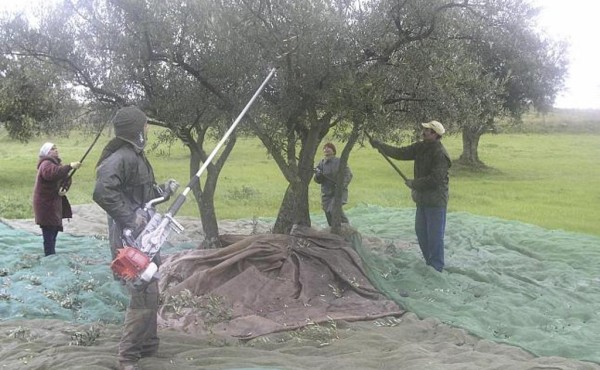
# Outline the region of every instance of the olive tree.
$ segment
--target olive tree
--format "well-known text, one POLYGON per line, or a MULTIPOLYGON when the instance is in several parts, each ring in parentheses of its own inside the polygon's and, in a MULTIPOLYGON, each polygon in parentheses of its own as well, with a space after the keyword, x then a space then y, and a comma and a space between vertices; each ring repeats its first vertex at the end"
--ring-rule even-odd
POLYGON ((25 142, 42 133, 65 134, 76 122, 76 116, 79 112, 79 105, 65 86, 60 74, 50 66, 25 58, 18 58, 14 56, 0 56, 0 123, 3 124, 11 138, 25 142))
MULTIPOLYGON (((182 3, 174 0, 83 0, 66 3, 41 21, 39 29, 23 29, 7 39, 10 53, 52 63, 63 70, 72 84, 84 88, 90 101, 101 106, 114 107, 133 102, 142 106, 152 117, 151 123, 165 127, 189 148, 191 176, 208 157, 205 145, 207 138, 219 138, 272 66, 278 71, 248 115, 240 133, 258 137, 288 183, 273 231, 287 234, 294 224, 311 225, 308 194, 316 154, 323 138, 329 136, 346 144, 341 152, 341 167, 346 166, 354 145, 362 143, 363 132, 400 141, 423 120, 438 118, 453 132, 470 131, 499 117, 531 102, 550 103, 560 78, 560 51, 554 59, 544 59, 552 49, 527 30, 529 14, 523 0, 471 1, 379 0, 347 1, 341 0, 283 1, 253 0, 208 0, 182 3)), ((193 186, 208 244, 217 244, 218 231, 213 200, 219 174, 236 142, 235 133, 208 168, 205 182, 193 186)), ((337 189, 334 222, 339 225, 341 189, 337 189)))
MULTIPOLYGON (((173 136, 181 140, 190 150, 190 174, 194 175, 208 156, 204 146, 207 139, 219 136, 226 130, 264 76, 261 70, 254 69, 252 63, 242 63, 229 52, 236 46, 227 40, 229 22, 226 14, 215 11, 214 4, 203 2, 191 3, 188 8, 177 2, 98 1, 85 0, 77 2, 66 2, 42 19, 38 27, 23 27, 5 39, 6 53, 39 60, 61 68, 72 84, 85 89, 86 97, 92 105, 111 110, 126 104, 137 104, 149 114, 151 124, 168 128, 173 136)), ((193 186, 208 244, 217 244, 218 231, 213 201, 218 175, 235 143, 234 134, 222 151, 208 167, 204 187, 199 181, 193 186)), ((240 55, 244 55, 245 50, 239 50, 240 55)))

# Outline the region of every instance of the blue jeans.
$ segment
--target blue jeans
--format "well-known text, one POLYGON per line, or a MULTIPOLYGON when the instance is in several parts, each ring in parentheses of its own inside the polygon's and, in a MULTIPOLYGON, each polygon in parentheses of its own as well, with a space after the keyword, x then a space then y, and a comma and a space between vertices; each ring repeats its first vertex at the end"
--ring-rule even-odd
POLYGON ((415 221, 415 229, 420 248, 426 263, 441 272, 444 266, 444 238, 446 219, 446 207, 427 207, 417 206, 415 221))

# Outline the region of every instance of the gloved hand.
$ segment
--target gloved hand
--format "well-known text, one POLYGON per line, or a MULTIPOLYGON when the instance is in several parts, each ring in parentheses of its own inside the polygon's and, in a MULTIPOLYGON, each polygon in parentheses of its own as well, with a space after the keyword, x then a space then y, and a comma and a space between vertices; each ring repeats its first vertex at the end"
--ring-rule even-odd
POLYGON ((169 179, 165 182, 164 187, 165 191, 170 194, 171 194, 175 193, 179 186, 179 183, 174 179, 169 179))
POLYGON ((143 229, 146 225, 147 224, 147 220, 144 216, 141 211, 137 211, 135 215, 135 221, 134 219, 135 225, 135 230, 139 230, 143 229))
POLYGON ((125 245, 131 247, 136 247, 135 238, 133 234, 133 231, 129 228, 125 228, 122 232, 122 238, 124 242, 125 245))
POLYGON ((58 191, 59 196, 65 196, 69 189, 72 184, 72 177, 69 176, 62 182, 59 188, 59 193, 58 191))
POLYGON ((74 169, 79 169, 81 167, 82 163, 78 161, 74 162, 72 162, 70 163, 70 167, 74 169))
POLYGON ((410 188, 411 189, 413 189, 413 184, 414 180, 406 180, 405 182, 406 186, 410 188))
POLYGON ((315 181, 320 184, 323 180, 324 178, 322 170, 320 167, 316 167, 314 170, 315 176, 315 181))
POLYGON ((128 230, 131 235, 132 239, 135 239, 143 230, 147 226, 148 219, 145 215, 145 212, 141 209, 137 209, 133 217, 126 225, 123 231, 123 236, 125 236, 125 231, 128 230))

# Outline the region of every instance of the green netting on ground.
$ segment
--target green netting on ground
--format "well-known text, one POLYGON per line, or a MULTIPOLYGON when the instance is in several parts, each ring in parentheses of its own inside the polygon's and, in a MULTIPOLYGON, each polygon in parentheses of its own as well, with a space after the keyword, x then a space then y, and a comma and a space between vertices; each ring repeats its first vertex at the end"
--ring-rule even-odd
MULTIPOLYGON (((107 241, 91 237, 76 237, 60 233, 57 242, 57 255, 43 257, 42 236, 11 228, 0 222, 0 319, 32 319, 36 318, 65 320, 79 322, 89 322, 100 321, 108 323, 122 323, 128 299, 127 292, 121 284, 113 279, 108 264, 111 258, 107 241)), ((189 245, 182 245, 175 247, 169 247, 169 251, 193 247, 189 245)))
POLYGON ((360 243, 355 243, 375 284, 390 297, 422 318, 433 317, 453 326, 461 327, 480 337, 519 346, 537 355, 560 356, 596 362, 600 362, 600 249, 600 238, 588 235, 548 230, 527 224, 461 213, 448 213, 446 233, 446 271, 441 274, 424 265, 414 232, 414 209, 392 209, 373 206, 360 206, 347 211, 350 221, 364 236, 375 235, 386 240, 388 246, 376 252, 362 248, 360 243), (415 244, 410 248, 398 247, 400 241, 409 241, 415 244))
MULTIPOLYGON (((365 238, 375 236, 384 240, 383 247, 366 249, 359 242, 355 244, 365 263, 373 281, 380 289, 407 309, 422 317, 434 317, 450 325, 463 328, 480 337, 519 346, 537 355, 566 357, 600 363, 600 317, 600 238, 587 235, 548 230, 525 224, 461 213, 448 213, 446 237, 446 271, 440 274, 424 265, 414 235, 414 209, 394 209, 363 205, 346 211, 349 219, 365 238), (405 242, 415 243, 407 249, 405 242)), ((83 322, 101 321, 121 324, 127 296, 122 286, 113 280, 108 267, 110 257, 107 240, 59 234, 56 256, 42 257, 41 236, 13 229, 0 222, 0 316, 1 320, 44 318, 83 322)), ((188 244, 165 247, 166 253, 194 247, 188 244)), ((326 224, 321 213, 313 216, 314 223, 322 227, 326 224)))

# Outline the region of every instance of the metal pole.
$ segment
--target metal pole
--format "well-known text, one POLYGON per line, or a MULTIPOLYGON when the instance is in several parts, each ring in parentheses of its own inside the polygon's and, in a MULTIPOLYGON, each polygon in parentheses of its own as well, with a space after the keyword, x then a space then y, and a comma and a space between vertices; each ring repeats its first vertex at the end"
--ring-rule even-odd
MULTIPOLYGON (((401 171, 385 154, 380 152, 380 153, 386 160, 396 171, 403 179, 404 181, 408 181, 408 179, 401 171)), ((371 142, 373 140, 371 136, 366 132, 364 133, 371 142)))
MULTIPOLYGON (((107 120, 102 126, 92 143, 88 148, 79 162, 82 163, 95 145, 102 133, 104 129, 108 122, 107 120)), ((60 193, 65 193, 69 190, 68 189, 65 185, 68 181, 74 175, 77 170, 78 169, 72 169, 67 178, 67 179, 63 180, 63 181, 59 190, 60 193)))
POLYGON ((211 162, 214 157, 233 131, 262 91, 267 83, 275 73, 276 68, 272 68, 270 72, 239 115, 225 134, 204 162, 203 164, 197 172, 192 178, 185 189, 179 195, 172 206, 169 209, 167 213, 173 217, 185 201, 187 195, 195 183, 198 182, 201 175, 211 162))

